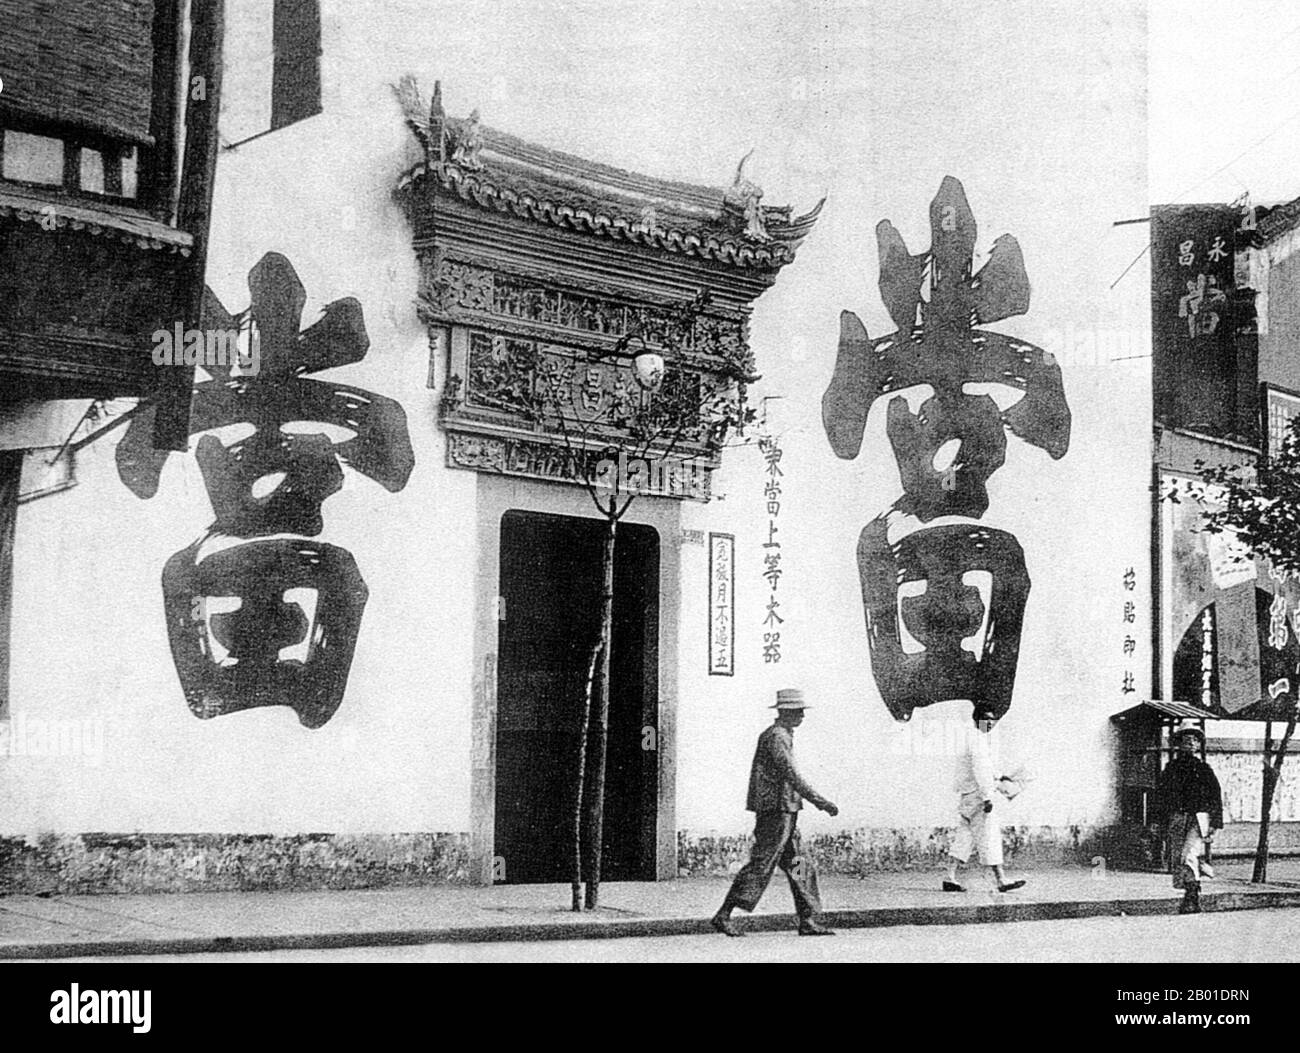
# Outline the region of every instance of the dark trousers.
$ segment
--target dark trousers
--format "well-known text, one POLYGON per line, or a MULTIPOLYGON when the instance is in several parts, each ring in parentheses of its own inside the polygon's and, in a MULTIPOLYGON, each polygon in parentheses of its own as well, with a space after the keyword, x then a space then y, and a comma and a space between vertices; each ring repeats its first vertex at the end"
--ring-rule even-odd
POLYGON ((754 843, 749 861, 737 875, 727 897, 726 904, 749 911, 755 908, 778 866, 786 873, 799 919, 807 919, 821 911, 816 870, 811 857, 803 853, 797 826, 798 812, 763 812, 756 815, 754 843))

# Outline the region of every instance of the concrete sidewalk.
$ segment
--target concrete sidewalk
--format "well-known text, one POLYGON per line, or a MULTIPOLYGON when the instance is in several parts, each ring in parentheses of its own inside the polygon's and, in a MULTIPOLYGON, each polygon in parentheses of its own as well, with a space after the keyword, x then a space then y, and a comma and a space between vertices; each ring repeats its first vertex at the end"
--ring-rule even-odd
MULTIPOLYGON (((712 934, 707 921, 727 891, 728 878, 688 878, 659 883, 610 883, 602 886, 600 910, 576 915, 568 911, 569 889, 560 885, 473 887, 446 886, 352 891, 0 897, 0 959, 44 959, 77 956, 249 951, 466 942, 712 934)), ((1027 921, 1123 914, 1173 914, 1180 897, 1165 874, 1058 868, 1015 871, 1029 881, 1025 888, 1005 895, 993 889, 985 871, 968 872, 965 894, 940 892, 938 872, 884 872, 859 878, 829 875, 821 883, 827 923, 840 927, 1027 921)), ((1207 912, 1300 906, 1300 859, 1272 861, 1269 885, 1250 885, 1250 863, 1219 863, 1216 879, 1205 883, 1202 901, 1207 912)), ((749 932, 793 928, 788 891, 779 874, 753 916, 735 915, 749 932)))

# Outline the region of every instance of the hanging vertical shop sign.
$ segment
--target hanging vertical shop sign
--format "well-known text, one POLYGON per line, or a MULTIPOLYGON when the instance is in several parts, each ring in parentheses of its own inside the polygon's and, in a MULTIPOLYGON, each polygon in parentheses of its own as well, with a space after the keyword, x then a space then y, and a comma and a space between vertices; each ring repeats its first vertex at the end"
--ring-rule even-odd
POLYGON ((1198 205, 1190 206, 1163 206, 1151 210, 1153 387, 1157 420, 1168 426, 1193 429, 1218 436, 1233 436, 1240 432, 1237 383, 1238 367, 1230 300, 1234 285, 1234 246, 1240 211, 1229 205, 1198 205))

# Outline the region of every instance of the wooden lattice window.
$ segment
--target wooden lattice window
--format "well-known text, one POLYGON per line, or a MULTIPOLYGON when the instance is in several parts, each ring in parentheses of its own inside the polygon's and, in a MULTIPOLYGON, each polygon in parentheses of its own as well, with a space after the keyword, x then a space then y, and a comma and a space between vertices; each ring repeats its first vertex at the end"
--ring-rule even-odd
POLYGON ((58 187, 70 192, 111 198, 134 199, 138 191, 138 151, 135 145, 98 137, 46 134, 39 131, 0 127, 0 177, 7 181, 41 187, 58 187))
POLYGON ((1269 457, 1276 457, 1280 450, 1292 419, 1300 413, 1300 396, 1267 385, 1265 405, 1266 409, 1267 452, 1269 457))
POLYGON ((0 0, 0 74, 5 84, 0 96, 0 180, 38 189, 126 202, 168 218, 175 194, 177 148, 176 125, 182 94, 180 82, 182 0, 60 0, 0 0))

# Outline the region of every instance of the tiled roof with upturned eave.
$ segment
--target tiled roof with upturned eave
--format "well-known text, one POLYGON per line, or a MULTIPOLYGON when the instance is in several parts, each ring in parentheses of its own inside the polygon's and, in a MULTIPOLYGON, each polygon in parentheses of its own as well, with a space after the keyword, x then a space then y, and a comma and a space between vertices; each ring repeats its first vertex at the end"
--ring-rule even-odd
POLYGON ((481 166, 472 168, 447 160, 428 159, 405 172, 398 189, 410 192, 425 187, 448 194, 477 207, 555 227, 637 243, 657 250, 696 256, 745 268, 777 269, 792 261, 799 245, 810 232, 820 214, 824 199, 805 215, 792 218, 790 207, 761 206, 766 238, 751 238, 744 232, 745 222, 723 189, 659 179, 622 170, 535 145, 488 128, 482 128, 481 166))

